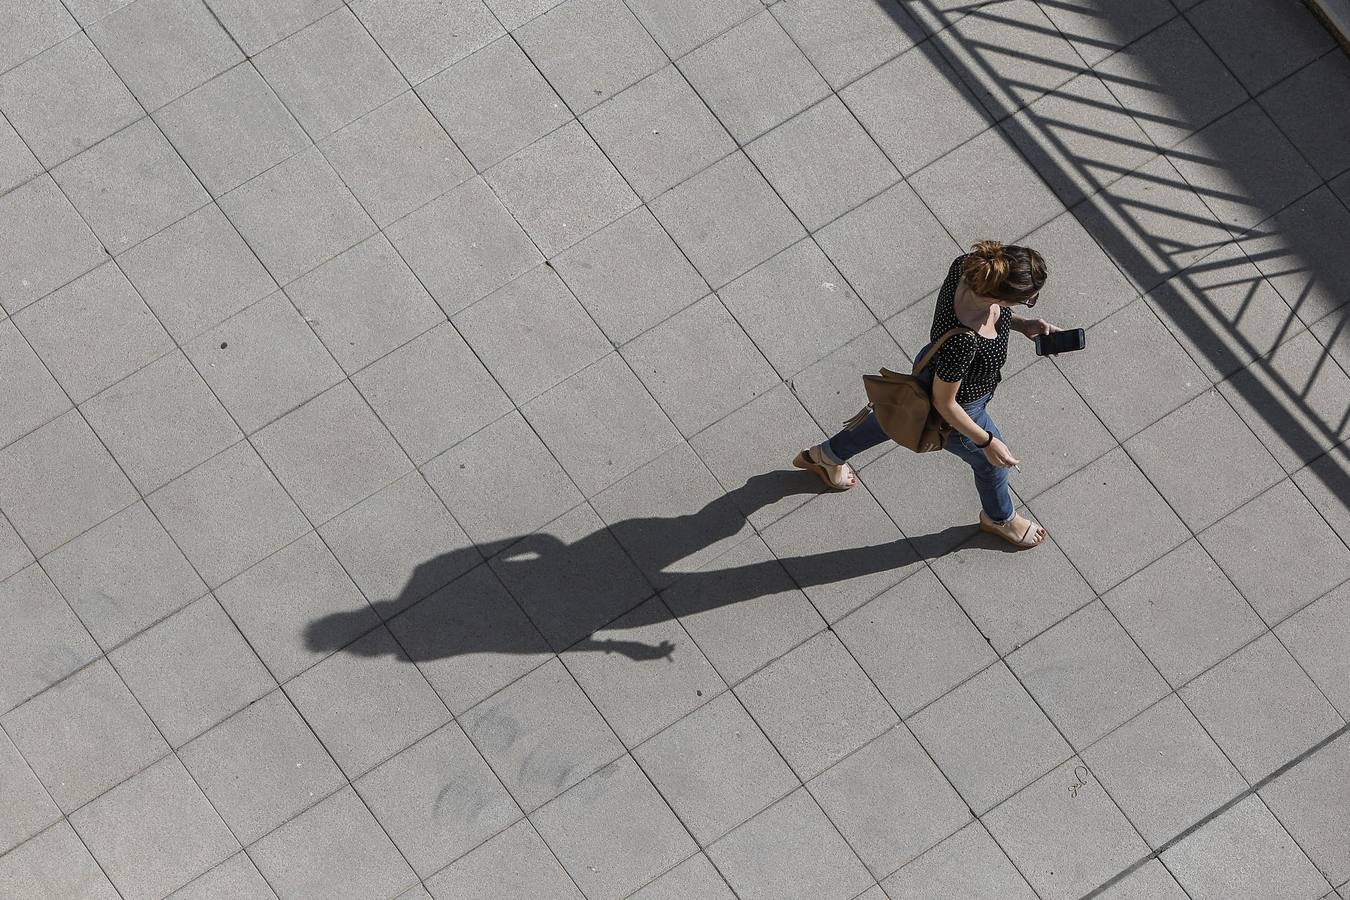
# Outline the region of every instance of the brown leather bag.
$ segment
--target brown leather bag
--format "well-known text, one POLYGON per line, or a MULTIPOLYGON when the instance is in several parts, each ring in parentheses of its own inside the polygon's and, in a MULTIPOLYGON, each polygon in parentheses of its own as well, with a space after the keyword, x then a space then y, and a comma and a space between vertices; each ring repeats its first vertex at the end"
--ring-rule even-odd
POLYGON ((870 403, 844 424, 846 429, 853 429, 874 411, 884 432, 896 443, 920 453, 941 449, 952 428, 933 408, 929 386, 919 376, 945 342, 953 336, 971 329, 958 325, 939 337, 915 364, 911 374, 906 375, 882 368, 879 375, 863 375, 863 382, 870 403))

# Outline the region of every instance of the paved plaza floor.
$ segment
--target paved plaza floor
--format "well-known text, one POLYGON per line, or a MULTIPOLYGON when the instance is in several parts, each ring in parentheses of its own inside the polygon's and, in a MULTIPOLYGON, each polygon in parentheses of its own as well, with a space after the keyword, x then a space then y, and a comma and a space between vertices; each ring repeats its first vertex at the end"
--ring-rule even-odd
POLYGON ((0 896, 7 898, 574 898, 1350 900, 1350 59, 1295 0, 0 0, 0 896), (1024 554, 979 534, 969 470, 947 454, 869 451, 856 490, 832 495, 788 463, 862 405, 861 372, 904 367, 927 339, 935 292, 955 255, 983 237, 1037 247, 1052 271, 1036 315, 1088 332, 1085 352, 1042 360, 1017 336, 992 411, 1022 467, 1011 485, 1050 541, 1024 554))

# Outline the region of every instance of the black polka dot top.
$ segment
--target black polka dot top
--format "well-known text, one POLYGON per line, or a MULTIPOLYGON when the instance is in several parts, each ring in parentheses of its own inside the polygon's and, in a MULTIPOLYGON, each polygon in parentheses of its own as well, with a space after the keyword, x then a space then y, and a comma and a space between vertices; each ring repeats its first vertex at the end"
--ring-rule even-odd
MULTIPOLYGON (((1006 361, 1012 314, 1006 306, 1001 312, 996 325, 996 338, 984 338, 973 332, 954 335, 939 351, 932 365, 936 377, 948 382, 962 382, 955 397, 957 404, 966 405, 992 392, 1001 379, 1001 369, 1006 361)), ((961 325, 954 308, 954 298, 962 277, 964 255, 955 259, 939 292, 929 339, 934 341, 950 329, 961 325)))

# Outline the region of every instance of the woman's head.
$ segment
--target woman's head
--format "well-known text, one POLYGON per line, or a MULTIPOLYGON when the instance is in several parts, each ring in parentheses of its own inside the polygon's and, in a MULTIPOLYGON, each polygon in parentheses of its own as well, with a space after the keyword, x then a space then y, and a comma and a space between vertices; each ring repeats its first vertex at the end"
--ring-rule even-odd
POLYGON ((963 277, 966 284, 975 294, 1008 303, 1020 303, 1032 307, 1047 278, 1047 269, 1041 255, 1030 248, 987 240, 975 243, 963 264, 963 277))

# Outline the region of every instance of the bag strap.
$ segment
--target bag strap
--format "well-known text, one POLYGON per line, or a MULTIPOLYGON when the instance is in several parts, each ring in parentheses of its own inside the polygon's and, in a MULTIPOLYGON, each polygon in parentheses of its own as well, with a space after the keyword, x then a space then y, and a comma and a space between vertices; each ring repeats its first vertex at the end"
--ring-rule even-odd
POLYGON ((920 360, 916 362, 912 370, 912 375, 916 376, 920 374, 932 360, 945 343, 956 334, 967 332, 973 333, 972 329, 961 324, 950 329, 938 338, 920 360))

